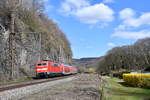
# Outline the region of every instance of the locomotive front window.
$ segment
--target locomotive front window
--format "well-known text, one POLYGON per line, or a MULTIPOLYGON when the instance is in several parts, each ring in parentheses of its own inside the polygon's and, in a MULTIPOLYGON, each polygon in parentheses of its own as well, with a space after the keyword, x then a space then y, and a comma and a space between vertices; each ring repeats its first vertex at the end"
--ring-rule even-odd
POLYGON ((47 64, 48 63, 43 63, 43 66, 46 66, 47 64))
POLYGON ((36 64, 39 66, 47 66, 47 63, 38 63, 40 64, 36 64))

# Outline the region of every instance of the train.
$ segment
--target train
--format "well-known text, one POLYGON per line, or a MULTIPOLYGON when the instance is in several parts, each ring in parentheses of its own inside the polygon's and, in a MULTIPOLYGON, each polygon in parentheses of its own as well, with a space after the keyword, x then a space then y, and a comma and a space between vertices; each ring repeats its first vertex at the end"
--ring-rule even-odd
POLYGON ((39 78, 45 77, 46 78, 56 76, 69 75, 78 73, 77 72, 77 68, 73 66, 66 64, 60 63, 56 63, 51 61, 45 60, 41 60, 43 61, 37 61, 36 64, 36 77, 39 78))

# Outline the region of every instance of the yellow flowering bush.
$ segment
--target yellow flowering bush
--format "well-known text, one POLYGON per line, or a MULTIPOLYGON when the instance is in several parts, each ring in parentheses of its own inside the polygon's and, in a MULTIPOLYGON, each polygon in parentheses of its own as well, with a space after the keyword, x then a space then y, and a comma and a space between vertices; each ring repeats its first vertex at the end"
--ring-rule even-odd
POLYGON ((146 74, 138 73, 136 74, 123 74, 123 80, 127 83, 133 86, 139 87, 150 88, 150 74, 146 74))

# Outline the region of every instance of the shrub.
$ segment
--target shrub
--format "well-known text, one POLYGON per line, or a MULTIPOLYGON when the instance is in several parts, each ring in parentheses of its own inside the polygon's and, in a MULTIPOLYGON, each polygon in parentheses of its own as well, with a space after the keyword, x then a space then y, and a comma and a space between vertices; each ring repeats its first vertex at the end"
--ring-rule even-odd
POLYGON ((133 86, 138 87, 150 88, 150 74, 123 74, 123 80, 127 83, 133 86))
POLYGON ((123 78, 123 74, 127 73, 131 73, 128 71, 114 71, 116 72, 112 72, 113 77, 116 77, 122 79, 123 78))
POLYGON ((89 68, 85 71, 88 73, 96 73, 95 69, 91 68, 89 68))
POLYGON ((85 72, 86 68, 85 70, 85 67, 81 67, 81 66, 77 68, 79 73, 81 73, 85 72))

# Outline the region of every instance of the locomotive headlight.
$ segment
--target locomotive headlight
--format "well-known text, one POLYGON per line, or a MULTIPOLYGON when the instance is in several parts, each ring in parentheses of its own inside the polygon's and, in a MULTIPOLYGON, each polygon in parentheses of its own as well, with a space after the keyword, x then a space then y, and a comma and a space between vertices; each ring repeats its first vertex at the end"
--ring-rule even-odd
POLYGON ((40 69, 37 69, 37 71, 44 71, 48 69, 49 68, 44 68, 40 69))
POLYGON ((42 69, 37 69, 37 71, 40 71, 42 69))
POLYGON ((47 70, 47 68, 43 68, 42 70, 47 70))

